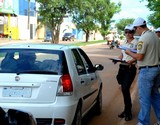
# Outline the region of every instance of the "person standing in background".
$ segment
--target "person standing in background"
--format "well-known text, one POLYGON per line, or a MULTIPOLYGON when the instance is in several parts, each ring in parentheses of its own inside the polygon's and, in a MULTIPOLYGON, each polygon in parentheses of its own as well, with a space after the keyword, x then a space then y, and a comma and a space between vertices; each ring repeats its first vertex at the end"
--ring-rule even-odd
POLYGON ((158 38, 154 32, 150 31, 147 27, 146 21, 142 18, 140 17, 136 19, 135 19, 133 23, 133 25, 136 30, 136 33, 141 36, 140 37, 137 47, 137 53, 134 53, 129 50, 124 51, 129 55, 136 59, 137 59, 137 63, 139 68, 138 81, 138 90, 140 106, 140 109, 138 117, 138 124, 136 125, 150 125, 150 116, 151 106, 153 106, 153 108, 157 117, 158 121, 158 122, 153 125, 160 125, 160 43, 158 38))
POLYGON ((155 32, 159 38, 160 40, 160 27, 156 29, 155 32))
MULTIPOLYGON (((132 118, 132 104, 130 92, 130 88, 133 81, 136 75, 136 60, 134 59, 130 56, 126 54, 124 50, 122 50, 122 52, 120 56, 118 58, 124 61, 119 65, 119 69, 117 77, 116 77, 118 82, 121 86, 122 94, 123 94, 124 104, 124 109, 122 113, 117 116, 120 118, 125 118, 126 121, 130 121, 132 118)), ((130 24, 126 26, 124 30, 126 39, 123 44, 122 46, 133 49, 136 49, 138 41, 135 38, 134 40, 134 35, 135 31, 132 25, 130 24)), ((117 63, 115 62, 113 61, 113 63, 117 63)))
POLYGON ((111 33, 109 34, 108 34, 106 38, 107 42, 107 45, 111 44, 114 39, 114 35, 115 34, 111 33))

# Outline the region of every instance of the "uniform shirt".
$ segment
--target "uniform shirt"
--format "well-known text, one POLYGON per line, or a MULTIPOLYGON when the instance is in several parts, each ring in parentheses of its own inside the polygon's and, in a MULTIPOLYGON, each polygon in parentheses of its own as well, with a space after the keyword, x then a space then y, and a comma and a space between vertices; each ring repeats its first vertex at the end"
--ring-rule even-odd
POLYGON ((142 33, 142 34, 139 40, 137 48, 137 53, 142 54, 144 54, 144 57, 142 61, 137 61, 137 63, 139 67, 142 66, 152 66, 160 64, 160 43, 158 38, 154 32, 148 30, 148 31, 142 33))
MULTIPOLYGON (((126 41, 128 40, 125 40, 123 44, 122 45, 122 46, 133 49, 137 49, 137 45, 138 41, 135 39, 133 39, 130 43, 126 41)), ((133 59, 132 57, 126 54, 124 50, 122 50, 123 57, 122 60, 126 61, 126 62, 133 59)))

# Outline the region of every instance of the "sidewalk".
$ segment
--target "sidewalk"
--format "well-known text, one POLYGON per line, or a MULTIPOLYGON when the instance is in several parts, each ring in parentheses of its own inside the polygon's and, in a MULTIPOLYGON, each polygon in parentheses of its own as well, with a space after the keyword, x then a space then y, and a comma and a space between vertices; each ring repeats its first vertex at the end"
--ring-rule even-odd
MULTIPOLYGON (((4 39, 0 39, 0 46, 3 45, 11 44, 16 43, 38 43, 36 44, 40 43, 44 43, 48 44, 51 42, 43 42, 43 40, 36 39, 32 40, 34 39, 30 40, 12 40, 4 39)), ((83 41, 60 41, 59 44, 68 44, 80 42, 85 42, 83 41)))
POLYGON ((12 40, 4 39, 0 39, 0 45, 4 45, 16 43, 41 43, 41 41, 39 40, 12 40))

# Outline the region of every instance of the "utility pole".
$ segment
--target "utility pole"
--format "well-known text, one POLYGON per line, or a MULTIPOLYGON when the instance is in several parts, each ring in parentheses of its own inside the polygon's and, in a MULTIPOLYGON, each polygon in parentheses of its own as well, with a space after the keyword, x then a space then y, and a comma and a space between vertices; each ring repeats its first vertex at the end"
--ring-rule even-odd
POLYGON ((30 30, 30 0, 28 0, 28 30, 30 30))
POLYGON ((28 30, 29 40, 30 38, 30 0, 28 0, 28 30))

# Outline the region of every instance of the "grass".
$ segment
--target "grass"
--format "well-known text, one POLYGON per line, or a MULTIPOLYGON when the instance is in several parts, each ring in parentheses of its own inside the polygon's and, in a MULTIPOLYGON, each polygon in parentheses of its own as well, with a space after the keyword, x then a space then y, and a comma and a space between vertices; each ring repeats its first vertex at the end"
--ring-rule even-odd
POLYGON ((93 44, 104 43, 107 41, 105 40, 97 40, 99 41, 95 41, 81 42, 77 42, 69 44, 69 45, 80 46, 84 46, 93 44))

